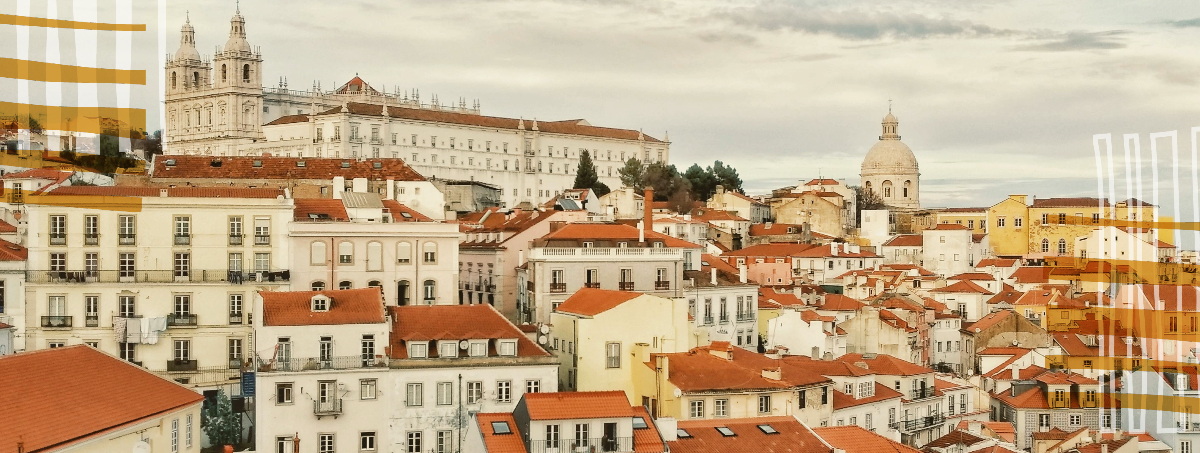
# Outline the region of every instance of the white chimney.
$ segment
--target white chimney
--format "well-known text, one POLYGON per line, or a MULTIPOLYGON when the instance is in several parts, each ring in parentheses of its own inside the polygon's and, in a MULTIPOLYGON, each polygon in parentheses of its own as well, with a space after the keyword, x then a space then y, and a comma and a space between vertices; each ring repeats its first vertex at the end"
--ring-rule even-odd
POLYGON ((518 253, 518 261, 517 265, 519 266, 524 264, 525 262, 525 251, 523 250, 519 250, 518 253))
POLYGON ((386 199, 390 200, 395 198, 395 183, 394 179, 386 179, 386 199))
POLYGON ((677 419, 670 417, 660 417, 654 420, 654 423, 658 429, 663 441, 668 442, 672 442, 677 441, 677 432, 678 426, 677 419))
POLYGON ((639 221, 637 225, 637 228, 639 232, 639 243, 641 242, 645 242, 645 236, 644 221, 639 221))
POLYGON ((715 286, 717 285, 717 269, 714 267, 711 268, 711 284, 715 286))
POLYGON ((345 185, 345 178, 342 176, 334 176, 332 184, 332 194, 334 199, 341 199, 344 191, 345 185))
POLYGON ((838 254, 838 243, 835 242, 830 244, 830 248, 831 256, 837 256, 838 254))
POLYGON ((1156 310, 1160 311, 1165 309, 1165 300, 1163 299, 1159 299, 1156 304, 1156 310))
POLYGON ((747 282, 747 268, 745 264, 741 264, 740 266, 739 264, 739 279, 740 283, 744 283, 743 284, 747 282))
POLYGON ((359 193, 367 193, 367 178, 354 178, 352 181, 352 187, 354 192, 359 193))

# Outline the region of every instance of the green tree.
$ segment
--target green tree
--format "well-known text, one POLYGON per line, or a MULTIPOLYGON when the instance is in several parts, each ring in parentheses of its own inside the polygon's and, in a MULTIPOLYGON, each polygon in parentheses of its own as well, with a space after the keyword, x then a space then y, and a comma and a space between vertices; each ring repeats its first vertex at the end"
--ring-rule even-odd
POLYGON ((610 192, 608 186, 599 181, 598 173, 592 160, 589 151, 583 150, 580 155, 580 161, 576 177, 572 188, 581 189, 591 189, 598 197, 605 195, 610 192))
POLYGON ((711 167, 707 170, 701 167, 697 164, 694 164, 686 170, 683 176, 690 184, 692 198, 698 200, 706 200, 710 198, 715 191, 715 188, 718 183, 716 178, 711 172, 711 167))
POLYGON ((861 186, 855 185, 849 187, 855 191, 857 200, 855 205, 856 211, 855 216, 861 223, 861 212, 864 210, 871 210, 886 209, 887 205, 878 194, 861 186))
POLYGON ((237 443, 241 436, 241 415, 233 412, 231 401, 223 390, 218 390, 216 401, 205 408, 202 414, 202 428, 212 444, 217 445, 232 445, 237 443))
POLYGON ((744 193, 743 186, 743 182, 736 169, 730 166, 725 166, 722 161, 717 160, 714 164, 710 171, 726 191, 731 191, 740 193, 744 193))
POLYGON ((655 193, 655 201, 668 201, 680 191, 690 191, 690 185, 677 170, 674 165, 670 165, 660 162, 655 162, 648 165, 644 171, 642 183, 644 188, 654 189, 655 193))
POLYGON ((30 115, 27 119, 28 124, 28 128, 31 133, 40 135, 44 132, 43 128, 37 120, 30 115))
POLYGON ((641 161, 636 158, 631 158, 626 161, 624 165, 619 171, 620 179, 623 187, 629 187, 634 189, 640 191, 644 188, 644 169, 641 161))

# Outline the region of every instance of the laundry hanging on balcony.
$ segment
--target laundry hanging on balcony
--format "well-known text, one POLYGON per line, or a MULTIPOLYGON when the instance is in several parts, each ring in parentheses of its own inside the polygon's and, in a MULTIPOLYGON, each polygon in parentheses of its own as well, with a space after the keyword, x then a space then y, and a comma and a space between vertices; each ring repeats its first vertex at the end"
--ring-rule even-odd
POLYGON ((117 317, 113 319, 114 338, 119 342, 124 342, 126 338, 126 327, 128 318, 121 317, 117 317))
POLYGON ((156 317, 154 318, 143 318, 142 327, 142 343, 147 344, 157 344, 160 333, 165 331, 167 327, 167 317, 156 317))
POLYGON ((141 343, 141 331, 142 323, 137 317, 126 322, 126 334, 123 342, 128 343, 141 343))

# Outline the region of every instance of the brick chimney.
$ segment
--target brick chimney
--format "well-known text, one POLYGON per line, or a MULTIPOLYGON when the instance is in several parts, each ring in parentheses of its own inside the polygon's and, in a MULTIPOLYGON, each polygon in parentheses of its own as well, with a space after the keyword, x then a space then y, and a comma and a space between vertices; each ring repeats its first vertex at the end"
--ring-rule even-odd
POLYGON ((653 226, 653 196, 654 192, 652 188, 646 188, 644 192, 644 231, 654 231, 653 226))

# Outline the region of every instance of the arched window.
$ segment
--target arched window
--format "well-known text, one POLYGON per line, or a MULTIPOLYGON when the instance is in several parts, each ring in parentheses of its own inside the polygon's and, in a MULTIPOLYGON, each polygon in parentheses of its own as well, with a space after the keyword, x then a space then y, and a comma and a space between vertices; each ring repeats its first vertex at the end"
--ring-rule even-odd
POLYGON ((867 181, 865 184, 865 188, 867 191, 871 191, 872 189, 872 185, 870 181, 867 181))
POLYGON ((1060 239, 1058 242, 1058 254, 1061 255, 1066 255, 1067 253, 1067 243, 1065 239, 1060 239))
POLYGON ((382 244, 379 242, 369 242, 367 245, 367 261, 366 266, 368 271, 382 271, 382 244))
POLYGON ((199 85, 199 75, 198 71, 193 73, 192 86, 194 87, 198 87, 199 85))
POLYGON ((243 66, 242 77, 244 82, 250 82, 250 67, 247 63, 243 66))
POLYGON ((352 289, 353 287, 352 281, 344 280, 339 283, 339 289, 341 290, 345 290, 352 289))
POLYGON ((1044 253, 1048 253, 1050 248, 1050 243, 1048 239, 1043 238, 1041 242, 1041 251, 1044 253))
POLYGON ((382 283, 378 280, 372 280, 370 281, 369 281, 367 286, 370 287, 382 288, 382 283))
POLYGON ((892 188, 893 184, 890 180, 886 180, 882 182, 883 198, 892 198, 892 188))
POLYGON ((173 89, 177 88, 177 74, 176 72, 172 72, 171 77, 171 88, 173 89))
POLYGON ((310 246, 310 265, 326 265, 326 243, 322 241, 313 241, 310 246))
POLYGON ((409 304, 410 300, 410 282, 407 280, 402 280, 397 282, 397 305, 403 306, 409 304))
POLYGON ((911 185, 911 181, 906 181, 904 182, 903 191, 903 197, 908 198, 911 185))
POLYGON ((434 242, 425 242, 422 247, 423 255, 423 262, 433 264, 437 262, 437 244, 434 242))
POLYGON ((311 286, 311 290, 314 291, 323 291, 325 288, 325 282, 320 280, 312 282, 311 286))
POLYGON ((397 250, 396 255, 398 264, 407 264, 411 263, 412 247, 411 243, 407 242, 398 242, 397 245, 397 250))
POLYGON ((227 80, 227 65, 223 64, 222 63, 221 70, 221 78, 222 82, 226 82, 227 80))
POLYGON ((339 243, 338 249, 339 261, 340 264, 353 264, 353 244, 348 241, 344 241, 339 243))
POLYGON ((436 282, 431 279, 424 281, 423 286, 423 298, 425 303, 429 304, 433 304, 436 300, 436 282))

